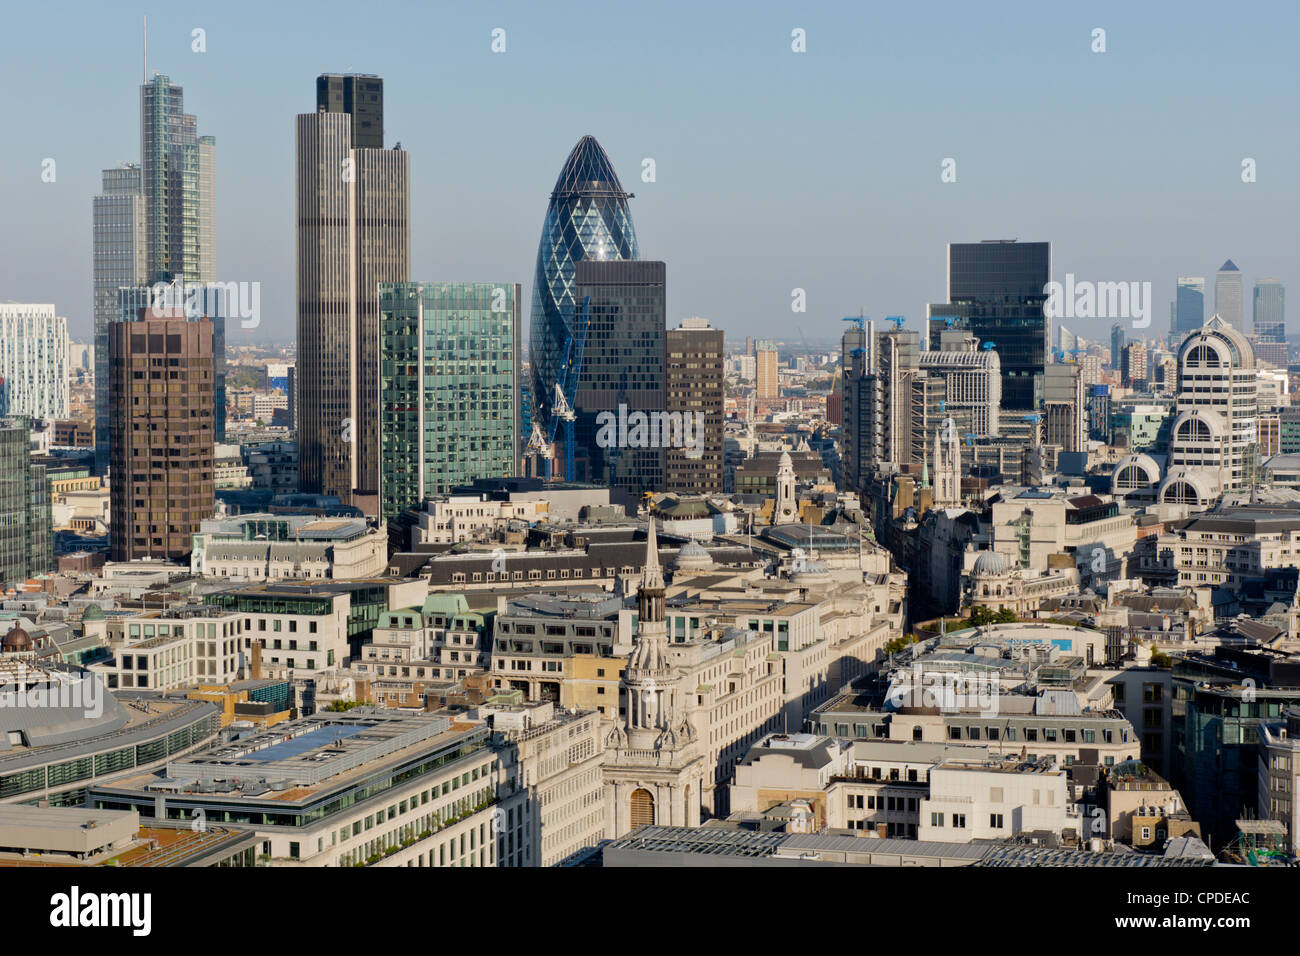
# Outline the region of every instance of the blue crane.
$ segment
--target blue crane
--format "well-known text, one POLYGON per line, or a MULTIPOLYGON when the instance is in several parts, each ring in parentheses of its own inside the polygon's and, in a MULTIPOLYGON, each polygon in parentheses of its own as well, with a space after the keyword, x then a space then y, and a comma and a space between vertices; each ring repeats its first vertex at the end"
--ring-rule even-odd
POLYGON ((983 351, 990 351, 996 349, 996 343, 992 341, 985 341, 982 345, 983 351))
POLYGON ((906 317, 899 315, 887 316, 886 321, 894 323, 897 330, 900 330, 906 322, 906 317))

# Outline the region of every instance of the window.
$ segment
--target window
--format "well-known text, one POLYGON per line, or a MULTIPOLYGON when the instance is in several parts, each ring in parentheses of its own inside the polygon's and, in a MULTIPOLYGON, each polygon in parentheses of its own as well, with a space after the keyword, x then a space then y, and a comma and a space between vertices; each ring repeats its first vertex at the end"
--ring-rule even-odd
POLYGON ((953 813, 953 826, 960 829, 966 827, 966 818, 965 814, 953 813))
POLYGON ((990 815, 990 827, 996 829, 1003 829, 1003 814, 994 813, 990 815))
POLYGON ((944 813, 933 812, 931 815, 931 826, 936 827, 944 827, 944 813))

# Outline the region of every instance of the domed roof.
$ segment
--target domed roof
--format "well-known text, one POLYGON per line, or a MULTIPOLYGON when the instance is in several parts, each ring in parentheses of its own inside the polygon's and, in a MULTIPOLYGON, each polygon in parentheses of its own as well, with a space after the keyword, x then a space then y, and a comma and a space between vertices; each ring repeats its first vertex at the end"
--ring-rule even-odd
POLYGON ((707 550, 698 543, 690 540, 679 551, 673 564, 678 570, 713 568, 714 562, 707 550))
POLYGON ((1185 367, 1189 357, 1197 363, 1203 363, 1208 359, 1204 351, 1191 355, 1196 348, 1208 349, 1216 355, 1219 362, 1229 362, 1239 369, 1255 368, 1255 357, 1253 349, 1245 335, 1216 313, 1200 328, 1188 333, 1178 349, 1178 363, 1185 367))
POLYGON ((0 641, 0 651, 7 652, 18 652, 33 649, 33 642, 29 634, 20 624, 16 624, 0 641))
POLYGON ((1010 569, 1010 560, 1004 555, 995 551, 986 551, 981 553, 975 562, 972 571, 974 575, 1000 575, 1008 573, 1010 569))
POLYGON ((102 608, 97 604, 88 604, 83 613, 83 621, 98 621, 105 620, 106 616, 102 608))

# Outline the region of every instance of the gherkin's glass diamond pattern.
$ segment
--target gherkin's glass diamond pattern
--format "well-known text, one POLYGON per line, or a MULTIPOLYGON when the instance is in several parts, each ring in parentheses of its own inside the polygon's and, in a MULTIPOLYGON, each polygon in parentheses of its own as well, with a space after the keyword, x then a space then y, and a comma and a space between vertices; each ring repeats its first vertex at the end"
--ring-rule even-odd
POLYGON ((605 260, 637 259, 640 255, 625 193, 606 153, 593 136, 584 136, 572 150, 559 176, 549 202, 540 239, 533 292, 530 343, 534 393, 533 420, 541 424, 547 422, 554 397, 554 390, 573 323, 575 264, 582 259, 605 260))

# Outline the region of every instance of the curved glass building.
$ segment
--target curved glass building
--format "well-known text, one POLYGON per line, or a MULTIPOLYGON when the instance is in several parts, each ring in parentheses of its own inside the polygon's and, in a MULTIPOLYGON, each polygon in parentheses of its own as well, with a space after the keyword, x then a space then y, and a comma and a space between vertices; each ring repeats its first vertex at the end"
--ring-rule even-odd
POLYGON ((548 420, 554 397, 554 388, 573 323, 575 263, 584 259, 617 260, 638 258, 638 247, 627 201, 629 194, 624 191, 605 151, 592 135, 584 136, 571 151, 558 178, 548 205, 539 244, 534 282, 530 335, 530 352, 534 399, 532 419, 543 426, 548 420))

